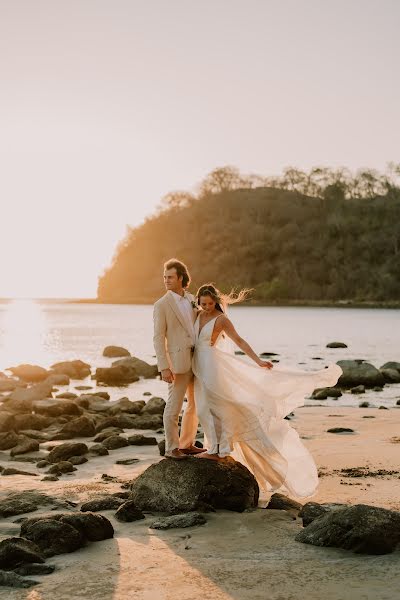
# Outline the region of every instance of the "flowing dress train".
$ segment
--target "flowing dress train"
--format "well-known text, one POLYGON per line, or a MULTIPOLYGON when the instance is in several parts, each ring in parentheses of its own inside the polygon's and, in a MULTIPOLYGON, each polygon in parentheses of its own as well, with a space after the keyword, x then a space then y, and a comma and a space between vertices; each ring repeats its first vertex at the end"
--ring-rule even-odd
POLYGON ((304 397, 318 387, 334 386, 342 373, 339 365, 333 364, 327 368, 313 372, 285 369, 276 365, 271 371, 252 364, 224 350, 224 335, 220 334, 215 344, 210 345, 216 317, 204 325, 199 333, 199 316, 195 324, 196 341, 192 367, 195 377, 195 399, 199 419, 205 435, 205 442, 209 454, 218 454, 222 457, 230 455, 248 468, 257 479, 261 492, 270 492, 283 488, 295 496, 306 497, 314 493, 318 484, 317 468, 311 455, 301 441, 298 434, 284 417, 297 407, 304 406, 304 397))

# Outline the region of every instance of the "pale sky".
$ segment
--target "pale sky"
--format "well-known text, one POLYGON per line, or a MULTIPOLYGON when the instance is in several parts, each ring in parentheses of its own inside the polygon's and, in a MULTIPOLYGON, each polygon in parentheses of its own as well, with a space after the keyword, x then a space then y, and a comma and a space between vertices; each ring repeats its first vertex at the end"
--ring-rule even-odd
POLYGON ((151 213, 165 193, 179 189, 191 190, 213 168, 229 164, 246 173, 277 174, 287 165, 309 168, 316 165, 384 168, 387 161, 400 161, 400 81, 397 73, 400 62, 400 1, 391 0, 0 0, 0 296, 95 297, 98 275, 108 265, 127 224, 136 225, 151 213))

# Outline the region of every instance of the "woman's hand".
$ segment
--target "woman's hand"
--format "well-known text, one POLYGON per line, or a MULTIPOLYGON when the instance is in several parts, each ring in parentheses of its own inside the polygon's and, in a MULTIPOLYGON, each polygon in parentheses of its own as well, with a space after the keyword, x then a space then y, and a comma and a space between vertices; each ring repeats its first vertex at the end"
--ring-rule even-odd
POLYGON ((264 361, 260 359, 257 363, 260 367, 265 368, 269 370, 273 368, 273 364, 272 363, 268 361, 264 361))

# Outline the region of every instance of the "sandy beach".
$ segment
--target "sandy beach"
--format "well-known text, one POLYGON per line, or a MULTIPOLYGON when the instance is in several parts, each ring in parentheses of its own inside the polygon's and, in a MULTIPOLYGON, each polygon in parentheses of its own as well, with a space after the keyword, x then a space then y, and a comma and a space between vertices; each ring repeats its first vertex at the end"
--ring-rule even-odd
MULTIPOLYGON (((400 551, 384 556, 356 555, 349 551, 305 545, 295 541, 295 535, 302 527, 301 520, 289 511, 258 509, 240 514, 227 511, 207 514, 207 523, 199 527, 161 531, 149 529, 154 516, 147 514, 145 520, 122 524, 113 517, 114 511, 102 511, 116 529, 114 539, 91 544, 74 553, 55 556, 46 562, 57 566, 53 574, 33 578, 41 584, 27 590, 0 589, 0 597, 9 600, 62 600, 66 599, 137 600, 171 600, 176 598, 214 600, 296 600, 301 598, 343 600, 393 600, 398 597, 398 570, 400 551)), ((295 427, 314 456, 320 472, 320 486, 314 497, 300 501, 360 503, 400 510, 400 480, 399 463, 400 441, 400 409, 388 410, 317 406, 298 409, 291 423, 295 427), (332 427, 349 427, 355 431, 351 434, 333 434, 326 431, 332 427), (358 469, 350 474, 344 469, 358 469)), ((1 477, 1 498, 11 491, 37 489, 57 498, 81 503, 102 495, 120 491, 123 484, 131 481, 151 464, 161 459, 156 446, 142 447, 130 446, 110 452, 109 456, 97 457, 80 466, 76 472, 55 482, 41 482, 37 479, 20 476, 1 477), (116 465, 116 459, 138 457, 140 462, 130 466, 116 465), (102 473, 114 477, 114 481, 104 482, 102 473)), ((1 520, 0 539, 19 534, 20 525, 13 523, 15 516, 1 520)), ((14 461, 6 465, 35 470, 35 466, 14 461)), ((7 452, 0 455, 0 464, 4 465, 7 452)))

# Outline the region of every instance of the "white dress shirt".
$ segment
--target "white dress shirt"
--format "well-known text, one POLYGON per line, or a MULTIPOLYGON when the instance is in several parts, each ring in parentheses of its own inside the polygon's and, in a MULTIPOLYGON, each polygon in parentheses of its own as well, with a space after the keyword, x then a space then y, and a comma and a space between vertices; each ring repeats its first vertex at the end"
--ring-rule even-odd
POLYGON ((173 296, 180 311, 187 325, 190 332, 191 332, 192 338, 194 344, 195 336, 193 318, 193 308, 190 300, 186 293, 182 296, 172 291, 173 296))

